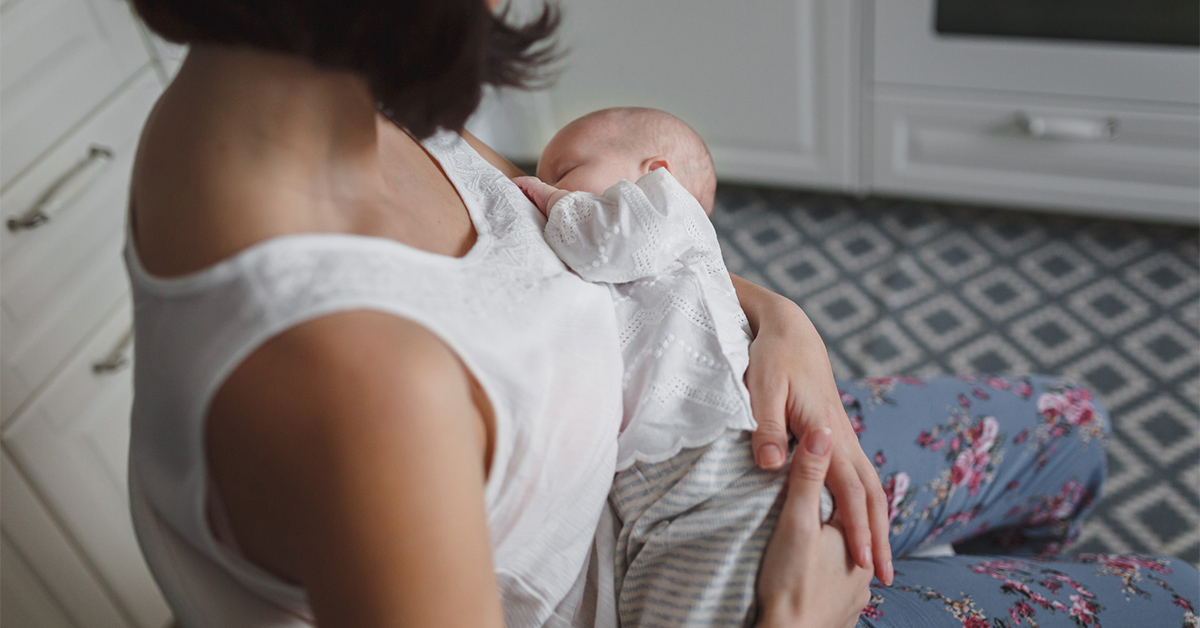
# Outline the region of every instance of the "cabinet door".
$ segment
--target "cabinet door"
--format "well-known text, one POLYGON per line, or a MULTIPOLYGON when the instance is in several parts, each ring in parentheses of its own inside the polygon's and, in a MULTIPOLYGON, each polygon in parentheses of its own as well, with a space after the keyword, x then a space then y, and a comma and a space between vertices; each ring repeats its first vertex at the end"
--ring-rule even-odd
POLYGON ((683 3, 660 0, 563 0, 561 41, 569 51, 561 77, 549 93, 554 129, 591 110, 612 106, 648 106, 672 112, 693 126, 710 147, 720 179, 849 189, 855 185, 858 96, 858 2, 825 0, 767 0, 751 3, 705 0, 683 3))
POLYGON ((140 129, 162 88, 158 78, 148 67, 118 97, 71 134, 0 197, 0 212, 5 220, 25 214, 55 190, 64 190, 61 202, 51 202, 50 219, 31 229, 11 230, 0 227, 0 330, 5 348, 0 357, 0 409, 6 422, 59 367, 128 289, 121 253, 124 240, 130 175, 140 129), (94 152, 97 146, 111 152, 109 158, 94 152))
POLYGON ((101 325, 55 379, 5 431, 2 440, 20 468, 81 549, 138 628, 162 628, 170 618, 169 611, 146 566, 133 533, 127 490, 127 465, 132 394, 130 331, 132 326, 131 307, 127 298, 101 325), (119 361, 123 357, 125 369, 97 369, 98 363, 119 361))
POLYGON ((6 453, 0 453, 0 492, 4 496, 0 506, 0 531, 3 544, 0 548, 0 625, 13 628, 56 628, 63 626, 74 628, 130 628, 121 613, 105 593, 87 565, 80 557, 6 453))
POLYGON ((150 60, 127 3, 120 0, 11 0, 0 7, 0 132, 4 139, 4 150, 0 162, 0 188, 5 188, 65 133, 150 60))
POLYGON ((52 597, 41 584, 37 577, 20 554, 16 552, 4 534, 0 533, 0 624, 7 626, 18 626, 22 628, 75 628, 52 597))

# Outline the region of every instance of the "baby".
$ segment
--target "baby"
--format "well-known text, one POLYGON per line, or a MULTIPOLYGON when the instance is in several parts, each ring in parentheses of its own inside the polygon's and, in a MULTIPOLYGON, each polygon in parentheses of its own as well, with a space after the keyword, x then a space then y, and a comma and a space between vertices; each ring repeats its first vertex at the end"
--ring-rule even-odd
MULTIPOLYGON (((624 362, 624 416, 618 444, 618 473, 609 499, 617 522, 615 588, 619 618, 622 626, 734 625, 753 621, 756 571, 778 515, 786 469, 768 472, 755 466, 749 436, 756 427, 743 379, 748 363, 749 327, 728 274, 710 220, 716 185, 714 165, 704 142, 688 125, 666 112, 642 108, 615 108, 594 112, 568 124, 547 145, 538 164, 538 177, 522 177, 514 180, 547 218, 544 238, 564 262, 584 279, 609 285, 617 315, 624 362)), ((833 503, 826 490, 822 497, 822 521, 828 521, 833 503)))

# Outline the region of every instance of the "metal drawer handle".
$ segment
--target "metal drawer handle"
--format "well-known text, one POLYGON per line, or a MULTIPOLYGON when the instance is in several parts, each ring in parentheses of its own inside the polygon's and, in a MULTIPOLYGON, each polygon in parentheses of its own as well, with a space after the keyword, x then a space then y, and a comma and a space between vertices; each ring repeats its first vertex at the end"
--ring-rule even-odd
POLYGON ((1116 137, 1119 126, 1118 120, 1114 118, 1099 119, 1079 117, 1032 116, 1024 112, 1018 112, 1015 117, 1016 126, 1029 137, 1044 139, 1053 139, 1083 141, 1101 141, 1116 137))
POLYGON ((93 363, 92 367, 93 373, 102 375, 114 373, 124 369, 131 361, 129 351, 132 345, 133 337, 133 328, 131 327, 104 359, 93 363))
POLYGON ((114 151, 106 146, 94 145, 88 149, 88 154, 57 179, 36 201, 30 208, 21 215, 9 218, 6 223, 9 230, 14 232, 22 230, 32 229, 48 221, 54 213, 71 202, 95 182, 99 175, 114 158, 114 151))

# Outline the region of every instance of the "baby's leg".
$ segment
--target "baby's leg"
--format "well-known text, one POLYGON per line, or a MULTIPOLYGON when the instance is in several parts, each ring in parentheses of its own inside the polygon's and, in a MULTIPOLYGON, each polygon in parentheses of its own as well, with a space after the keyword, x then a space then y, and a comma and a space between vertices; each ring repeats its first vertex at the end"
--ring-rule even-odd
POLYGON ((762 471, 755 466, 748 433, 730 432, 709 446, 688 450, 662 463, 638 464, 618 474, 610 498, 620 529, 617 542, 616 589, 618 613, 622 626, 739 626, 753 619, 755 581, 761 557, 777 520, 786 471, 762 471))

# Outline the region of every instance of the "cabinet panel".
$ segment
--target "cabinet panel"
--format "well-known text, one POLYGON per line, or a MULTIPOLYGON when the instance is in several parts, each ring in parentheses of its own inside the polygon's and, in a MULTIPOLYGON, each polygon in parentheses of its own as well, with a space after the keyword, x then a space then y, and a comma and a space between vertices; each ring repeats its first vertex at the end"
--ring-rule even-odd
POLYGON ((874 69, 876 81, 895 84, 986 89, 1069 96, 1190 104, 1200 103, 1200 57, 1194 47, 1147 45, 938 34, 934 29, 935 0, 875 0, 874 6, 874 69))
POLYGON ((972 100, 965 94, 940 100, 906 96, 901 90, 878 90, 874 108, 874 164, 872 186, 874 190, 1079 210, 1117 215, 1196 223, 1200 218, 1200 117, 1183 107, 1176 113, 1117 108, 1106 102, 1062 102, 1025 96, 972 100))
POLYGON ((162 88, 156 75, 147 68, 135 83, 0 197, 0 215, 7 219, 24 213, 76 167, 87 162, 93 145, 111 149, 113 156, 107 167, 99 161, 85 165, 71 184, 83 188, 53 212, 48 220, 33 229, 14 231, 0 227, 0 331, 6 348, 0 359, 0 406, 6 421, 53 372, 128 288, 120 250, 124 240, 130 171, 141 125, 162 88))
POLYGON ((41 584, 37 577, 21 556, 15 551, 5 535, 0 534, 0 625, 28 628, 76 628, 64 614, 57 603, 41 584))
POLYGON ((682 4, 660 0, 613 0, 608 2, 562 1, 564 21, 561 40, 569 52, 561 78, 549 94, 555 129, 586 112, 605 107, 629 105, 655 107, 680 116, 697 130, 712 151, 719 176, 727 179, 840 187, 852 186, 856 173, 852 159, 857 105, 856 3, 815 0, 771 0, 748 5, 711 0, 682 4))
POLYGON ((114 0, 37 0, 5 3, 0 24, 0 134, 4 139, 4 150, 0 158, 0 189, 4 189, 67 131, 150 60, 126 2, 114 0))
POLYGON ((53 599, 25 599, 21 612, 31 614, 36 620, 49 622, 50 627, 56 625, 55 612, 44 607, 54 607, 70 620, 69 626, 84 628, 130 628, 117 608, 92 575, 90 569, 77 553, 5 453, 0 455, 0 492, 4 496, 0 511, 0 524, 5 542, 4 555, 0 562, 0 586, 3 590, 3 600, 0 604, 0 625, 24 628, 25 624, 11 623, 9 597, 49 596, 53 599), (20 552, 20 565, 12 557, 10 548, 20 552), (10 569, 21 572, 10 581, 10 569))
MULTIPOLYGON (((132 325, 131 307, 127 299, 102 324, 56 378, 4 432, 3 440, 15 461, 60 520, 139 628, 161 628, 171 617, 168 609, 151 577, 136 542, 130 518, 126 476, 132 396, 131 368, 98 372, 93 365, 107 358, 123 345, 132 325)), ((125 355, 127 368, 133 354, 127 347, 125 355)))

